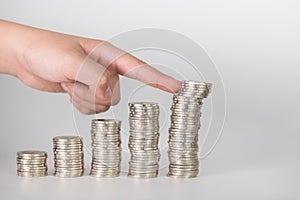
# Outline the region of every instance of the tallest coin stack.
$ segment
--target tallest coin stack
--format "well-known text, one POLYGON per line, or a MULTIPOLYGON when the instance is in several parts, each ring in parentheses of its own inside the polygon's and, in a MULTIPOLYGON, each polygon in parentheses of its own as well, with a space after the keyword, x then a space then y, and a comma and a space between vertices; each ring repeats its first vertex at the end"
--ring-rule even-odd
POLYGON ((185 81, 182 83, 182 87, 178 93, 173 95, 173 103, 171 109, 172 112, 171 117, 171 126, 169 130, 169 153, 169 171, 168 176, 172 177, 187 178, 196 177, 199 172, 199 164, 198 153, 199 149, 198 144, 198 132, 200 128, 200 123, 202 100, 207 97, 211 89, 211 84, 207 83, 191 81, 185 81))

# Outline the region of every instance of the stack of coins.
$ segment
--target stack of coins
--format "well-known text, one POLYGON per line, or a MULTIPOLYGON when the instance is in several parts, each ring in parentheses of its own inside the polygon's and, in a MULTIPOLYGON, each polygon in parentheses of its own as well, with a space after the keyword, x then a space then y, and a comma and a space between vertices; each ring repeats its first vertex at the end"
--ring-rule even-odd
POLYGON ((47 153, 43 151, 20 151, 18 152, 17 153, 17 174, 18 176, 29 177, 38 177, 47 176, 47 153))
POLYGON ((120 172, 121 152, 121 146, 120 131, 121 121, 113 119, 93 119, 91 125, 92 150, 92 159, 90 175, 96 177, 114 177, 119 176, 120 172))
POLYGON ((171 126, 169 130, 169 150, 168 152, 170 165, 169 166, 169 171, 168 176, 173 177, 186 178, 190 178, 195 177, 199 174, 198 143, 198 132, 200 128, 200 120, 201 112, 202 100, 207 97, 211 89, 211 84, 201 82, 189 81, 183 81, 181 90, 173 96, 173 103, 171 109, 172 112, 171 117, 171 126))
POLYGON ((158 173, 158 164, 160 156, 158 145, 159 137, 159 123, 158 119, 159 115, 159 106, 155 103, 138 102, 136 103, 129 103, 130 115, 129 119, 130 125, 129 147, 131 154, 131 158, 129 162, 129 169, 128 176, 138 178, 152 178, 157 177, 158 173))
POLYGON ((83 149, 82 138, 78 136, 58 136, 53 138, 53 142, 54 148, 53 147, 54 155, 54 176, 63 177, 78 177, 83 175, 84 170, 83 149))

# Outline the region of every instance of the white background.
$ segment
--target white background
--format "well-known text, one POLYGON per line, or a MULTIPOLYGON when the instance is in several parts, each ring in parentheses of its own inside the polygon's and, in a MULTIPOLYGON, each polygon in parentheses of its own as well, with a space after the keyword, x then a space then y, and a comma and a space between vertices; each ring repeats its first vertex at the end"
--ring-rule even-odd
MULTIPOLYGON (((82 116, 73 110, 66 95, 44 93, 27 88, 14 78, 4 75, 0 77, 1 102, 0 107, 0 193, 1 199, 121 199, 261 199, 298 199, 300 194, 299 185, 299 121, 300 83, 299 75, 300 59, 300 12, 298 0, 253 0, 244 1, 240 0, 180 1, 103 1, 82 1, 78 0, 62 1, 29 1, 3 0, 0 3, 0 18, 55 31, 87 37, 106 39, 127 31, 149 27, 173 30, 187 36, 202 46, 217 66, 223 79, 227 97, 227 116, 222 138, 213 153, 201 163, 201 175, 195 179, 181 180, 166 178, 163 171, 159 178, 151 180, 139 180, 127 178, 125 174, 115 179, 96 179, 86 176, 74 179, 60 179, 52 176, 35 179, 23 179, 16 176, 15 154, 17 150, 32 148, 47 150, 51 155, 52 147, 51 139, 55 135, 72 134, 85 129, 85 139, 88 143, 89 120, 93 117, 82 116)), ((128 116, 119 116, 124 121, 128 116)), ((104 113, 99 117, 107 117, 104 113)), ((172 97, 166 94, 166 99, 172 97)))

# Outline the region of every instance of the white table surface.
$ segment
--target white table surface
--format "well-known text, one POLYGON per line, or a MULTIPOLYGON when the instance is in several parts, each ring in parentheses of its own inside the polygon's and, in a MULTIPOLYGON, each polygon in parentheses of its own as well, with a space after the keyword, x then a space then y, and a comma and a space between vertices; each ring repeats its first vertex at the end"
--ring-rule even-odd
MULTIPOLYGON (((73 178, 60 178, 50 175, 46 177, 36 178, 28 178, 18 177, 16 173, 14 160, 2 160, 0 167, 0 189, 1 199, 26 199, 30 200, 35 199, 95 199, 173 199, 261 199, 298 199, 300 194, 295 175, 297 175, 298 169, 293 169, 282 166, 275 166, 257 167, 251 166, 237 170, 230 170, 226 172, 202 173, 199 177, 191 179, 175 179, 164 176, 165 170, 161 173, 160 177, 153 179, 135 179, 127 177, 125 173, 116 178, 105 178, 105 179, 89 177, 86 173, 83 177, 73 178)), ((204 170, 210 166, 207 166, 202 169, 204 170)))

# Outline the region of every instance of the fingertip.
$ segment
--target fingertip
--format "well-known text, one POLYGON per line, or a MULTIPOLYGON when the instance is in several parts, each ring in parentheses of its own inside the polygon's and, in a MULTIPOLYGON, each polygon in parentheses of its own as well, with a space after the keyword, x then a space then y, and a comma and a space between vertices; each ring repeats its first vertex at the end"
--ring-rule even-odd
POLYGON ((156 83, 149 83, 150 86, 154 87, 159 89, 173 94, 178 92, 181 88, 182 82, 177 80, 173 78, 167 77, 166 79, 162 79, 159 81, 154 82, 156 83))
POLYGON ((174 94, 175 93, 179 92, 180 88, 181 90, 182 85, 182 81, 181 81, 174 79, 174 85, 173 83, 172 88, 170 92, 174 94))
POLYGON ((171 93, 173 94, 178 92, 181 88, 182 86, 182 82, 173 78, 169 76, 165 75, 164 78, 161 79, 160 82, 157 83, 159 84, 158 88, 171 93))

